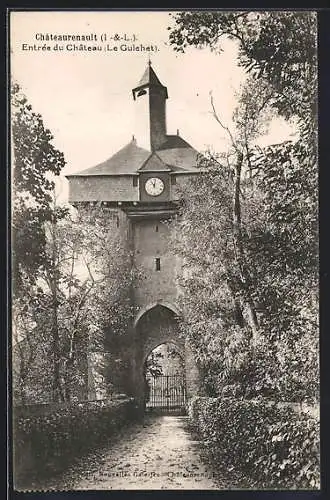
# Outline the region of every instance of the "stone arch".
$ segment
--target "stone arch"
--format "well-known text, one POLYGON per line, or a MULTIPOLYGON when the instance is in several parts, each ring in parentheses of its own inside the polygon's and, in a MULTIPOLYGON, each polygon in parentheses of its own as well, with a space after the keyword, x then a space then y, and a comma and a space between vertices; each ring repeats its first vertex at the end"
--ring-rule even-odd
POLYGON ((179 338, 179 331, 178 318, 179 311, 174 305, 159 301, 141 310, 135 328, 137 341, 140 347, 140 360, 145 359, 145 356, 150 352, 158 345, 165 343, 171 342, 181 347, 182 351, 184 347, 183 341, 179 338))
POLYGON ((176 316, 180 317, 181 316, 181 312, 177 306, 169 302, 168 302, 161 299, 153 303, 147 305, 141 308, 140 309, 137 314, 134 320, 133 325, 135 329, 143 316, 151 310, 158 306, 163 306, 163 307, 168 309, 173 312, 176 316))
POLYGON ((174 305, 165 301, 159 300, 140 309, 134 321, 134 359, 132 359, 132 388, 134 396, 143 404, 145 392, 145 379, 144 368, 147 357, 158 345, 171 343, 175 345, 182 356, 188 397, 196 393, 198 384, 198 371, 194 361, 191 350, 186 339, 180 336, 179 327, 179 321, 182 316, 179 309, 174 305))
POLYGON ((184 360, 185 356, 184 344, 180 343, 174 340, 167 340, 165 341, 160 341, 155 343, 155 345, 152 344, 152 345, 148 347, 148 351, 145 352, 142 361, 144 366, 149 355, 158 347, 162 345, 169 344, 170 344, 174 345, 177 349, 179 354, 184 360))
POLYGON ((145 375, 144 373, 146 357, 158 346, 162 344, 173 343, 184 354, 184 344, 179 337, 179 327, 178 323, 179 311, 177 307, 169 303, 160 300, 141 308, 136 317, 134 322, 135 356, 134 382, 133 383, 136 394, 143 400, 145 392, 145 375))

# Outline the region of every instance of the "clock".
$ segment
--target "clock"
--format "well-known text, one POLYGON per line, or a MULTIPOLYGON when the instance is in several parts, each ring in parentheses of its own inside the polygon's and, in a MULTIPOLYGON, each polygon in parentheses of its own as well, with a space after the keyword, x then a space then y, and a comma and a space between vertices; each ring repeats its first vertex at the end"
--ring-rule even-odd
POLYGON ((164 190, 164 183, 160 178, 154 177, 153 178, 149 178, 145 183, 145 191, 151 196, 159 196, 164 190))

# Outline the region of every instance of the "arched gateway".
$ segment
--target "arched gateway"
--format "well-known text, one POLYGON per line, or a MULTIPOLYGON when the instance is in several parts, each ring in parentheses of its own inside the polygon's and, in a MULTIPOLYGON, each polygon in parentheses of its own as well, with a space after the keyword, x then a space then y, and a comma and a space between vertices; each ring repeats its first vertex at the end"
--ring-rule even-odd
POLYGON ((167 89, 160 81, 149 63, 139 83, 132 91, 137 120, 132 141, 103 163, 78 173, 67 176, 69 183, 69 201, 77 207, 100 202, 109 216, 109 231, 113 231, 114 237, 119 238, 126 249, 132 266, 138 272, 131 294, 131 304, 137 313, 127 335, 128 344, 115 347, 126 363, 122 386, 126 393, 130 393, 141 401, 145 401, 146 385, 144 370, 146 358, 153 349, 162 343, 173 342, 183 355, 187 397, 197 392, 198 376, 189 347, 179 334, 178 321, 180 314, 177 305, 178 289, 176 280, 181 264, 180 259, 171 251, 171 220, 177 216, 180 189, 191 177, 199 174, 198 163, 198 152, 177 134, 168 136, 166 128, 166 101, 168 97, 167 89))
MULTIPOLYGON (((198 372, 190 349, 188 344, 180 333, 179 328, 179 317, 174 306, 170 308, 161 304, 157 304, 152 307, 147 309, 139 319, 136 325, 136 347, 135 351, 136 357, 136 369, 135 380, 136 394, 145 401, 146 395, 146 375, 145 370, 147 357, 157 347, 164 344, 173 344, 182 357, 183 365, 182 371, 174 373, 167 372, 160 375, 166 377, 168 387, 168 377, 172 377, 172 381, 177 381, 178 386, 184 384, 184 398, 180 399, 183 405, 186 396, 192 396, 198 389, 198 372)), ((172 401, 174 406, 176 401, 172 401)))

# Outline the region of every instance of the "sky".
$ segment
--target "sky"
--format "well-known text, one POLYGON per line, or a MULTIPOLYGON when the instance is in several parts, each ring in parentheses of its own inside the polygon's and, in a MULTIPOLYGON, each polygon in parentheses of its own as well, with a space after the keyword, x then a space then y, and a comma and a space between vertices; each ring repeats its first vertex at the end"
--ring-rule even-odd
MULTIPOLYGON (((50 129, 54 137, 54 145, 63 152, 67 163, 63 171, 63 175, 85 169, 104 161, 130 141, 134 132, 134 103, 131 91, 138 83, 147 65, 150 53, 152 65, 161 82, 167 87, 169 96, 167 103, 167 133, 175 134, 178 128, 181 136, 200 152, 210 148, 216 151, 224 151, 228 146, 228 138, 211 114, 210 91, 213 95, 218 114, 226 124, 230 124, 232 114, 237 102, 236 94, 246 75, 237 63, 237 44, 224 39, 222 54, 217 54, 208 49, 189 48, 185 54, 177 54, 169 44, 167 27, 174 23, 168 12, 143 12, 51 11, 39 12, 24 12, 12 12, 10 20, 11 52, 11 78, 19 83, 34 110, 42 115, 46 127, 50 129), (96 41, 82 43, 101 47, 102 51, 68 51, 67 43, 79 45, 80 41, 64 42, 39 40, 46 35, 92 35, 96 41), (121 45, 151 46, 158 51, 147 52, 120 50, 121 45), (129 39, 136 38, 135 42, 115 41, 110 39, 116 34, 129 39), (55 50, 56 44, 64 46, 62 51, 55 50), (117 51, 105 50, 109 43, 109 48, 117 47, 117 51), (101 41, 101 34, 107 35, 107 41, 101 41), (35 44, 38 50, 26 50, 35 44), (49 46, 51 50, 41 50, 44 45, 49 46)), ((263 143, 277 143, 288 138, 293 131, 283 120, 275 120, 267 137, 263 139, 263 143)))

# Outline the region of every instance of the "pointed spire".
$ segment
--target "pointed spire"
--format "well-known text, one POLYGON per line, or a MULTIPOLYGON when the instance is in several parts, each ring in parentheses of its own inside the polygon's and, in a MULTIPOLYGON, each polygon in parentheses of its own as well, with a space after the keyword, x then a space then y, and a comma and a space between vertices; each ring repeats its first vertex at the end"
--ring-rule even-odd
POLYGON ((150 85, 150 84, 154 85, 163 86, 158 78, 151 65, 151 61, 149 61, 146 69, 141 79, 138 84, 138 88, 139 87, 143 85, 150 85))
POLYGON ((166 140, 166 100, 168 97, 167 89, 159 80, 154 70, 151 65, 150 57, 145 71, 137 87, 132 90, 133 100, 138 102, 136 109, 136 122, 135 129, 138 139, 138 143, 141 147, 150 151, 157 150, 166 140))
POLYGON ((149 57, 147 67, 145 70, 143 75, 138 84, 133 90, 133 96, 135 99, 135 91, 137 91, 143 88, 150 87, 158 87, 165 90, 166 99, 168 96, 167 92, 167 88, 161 83, 154 70, 152 66, 151 60, 149 55, 149 57))

